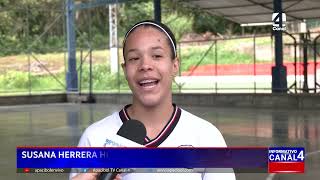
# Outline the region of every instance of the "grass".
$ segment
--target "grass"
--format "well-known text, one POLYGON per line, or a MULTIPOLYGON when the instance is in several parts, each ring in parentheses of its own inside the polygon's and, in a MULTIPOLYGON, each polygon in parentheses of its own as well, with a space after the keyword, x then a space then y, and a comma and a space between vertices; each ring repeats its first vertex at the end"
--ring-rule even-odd
MULTIPOLYGON (((252 46, 253 48, 254 38, 252 37, 250 38, 246 38, 234 39, 219 41, 223 46, 227 47, 232 50, 233 49, 237 48, 240 45, 252 46)), ((271 38, 269 37, 256 37, 255 40, 256 45, 270 45, 271 42, 271 38)))
POLYGON ((9 92, 14 92, 29 91, 30 88, 33 91, 45 91, 58 90, 63 91, 65 88, 65 79, 63 74, 61 73, 56 75, 56 78, 63 84, 61 84, 51 76, 40 76, 30 75, 30 79, 29 80, 29 75, 27 72, 15 71, 10 71, 4 75, 0 75, 0 91, 4 92, 11 91, 9 92))
POLYGON ((217 59, 217 65, 218 64, 247 64, 252 63, 252 55, 247 54, 229 50, 226 47, 218 45, 217 50, 217 58, 216 57, 215 50, 215 46, 214 44, 211 48, 208 44, 205 48, 203 47, 187 47, 182 49, 181 52, 181 64, 182 62, 181 70, 183 71, 187 71, 190 67, 196 65, 198 62, 201 65, 212 64, 216 64, 215 59, 217 59))

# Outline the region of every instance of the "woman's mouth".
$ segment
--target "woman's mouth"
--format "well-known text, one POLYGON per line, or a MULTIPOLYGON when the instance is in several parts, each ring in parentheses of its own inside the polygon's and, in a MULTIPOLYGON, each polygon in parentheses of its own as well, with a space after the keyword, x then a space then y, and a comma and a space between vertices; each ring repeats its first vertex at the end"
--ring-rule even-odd
POLYGON ((144 88, 151 88, 155 86, 159 83, 159 80, 153 79, 145 79, 147 80, 142 80, 138 82, 139 85, 144 88))

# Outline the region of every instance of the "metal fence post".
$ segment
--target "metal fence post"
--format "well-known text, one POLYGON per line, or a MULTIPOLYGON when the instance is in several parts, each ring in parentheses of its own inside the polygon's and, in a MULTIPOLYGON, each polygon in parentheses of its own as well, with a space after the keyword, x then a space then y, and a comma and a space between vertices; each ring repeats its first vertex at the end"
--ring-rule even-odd
POLYGON ((75 25, 74 21, 75 17, 75 11, 74 4, 73 0, 66 0, 67 2, 66 8, 67 28, 67 35, 68 55, 68 70, 66 79, 67 83, 67 91, 77 91, 78 89, 78 80, 76 66, 76 42, 75 25))

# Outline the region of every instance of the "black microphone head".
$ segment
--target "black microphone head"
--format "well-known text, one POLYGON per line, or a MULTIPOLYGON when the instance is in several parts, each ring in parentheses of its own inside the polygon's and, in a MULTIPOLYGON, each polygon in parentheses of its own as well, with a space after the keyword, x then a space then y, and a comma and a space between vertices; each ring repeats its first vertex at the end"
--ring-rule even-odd
POLYGON ((131 119, 129 120, 124 122, 123 124, 118 131, 117 134, 118 135, 135 142, 139 144, 144 144, 144 139, 146 136, 146 129, 144 125, 144 124, 137 120, 131 119))

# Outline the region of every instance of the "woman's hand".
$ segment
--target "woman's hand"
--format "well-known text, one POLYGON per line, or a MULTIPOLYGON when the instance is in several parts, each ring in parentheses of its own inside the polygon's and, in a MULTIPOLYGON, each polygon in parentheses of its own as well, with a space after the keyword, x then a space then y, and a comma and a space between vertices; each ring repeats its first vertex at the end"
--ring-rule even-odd
MULTIPOLYGON (((81 173, 77 174, 74 178, 73 176, 72 180, 97 180, 98 177, 100 173, 81 173)), ((121 174, 117 174, 114 178, 113 180, 120 180, 122 179, 121 174)))
POLYGON ((113 179, 116 180, 121 180, 122 179, 121 174, 117 174, 115 178, 113 179))
POLYGON ((99 174, 100 173, 80 173, 78 174, 71 179, 73 180, 97 180, 97 178, 99 174))

